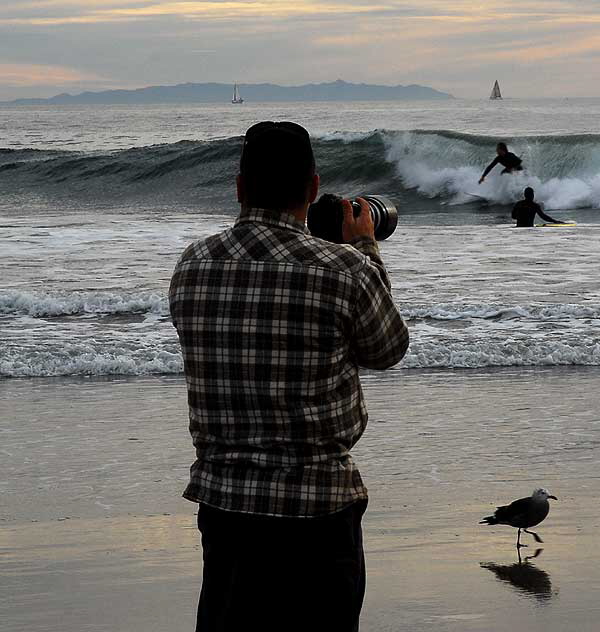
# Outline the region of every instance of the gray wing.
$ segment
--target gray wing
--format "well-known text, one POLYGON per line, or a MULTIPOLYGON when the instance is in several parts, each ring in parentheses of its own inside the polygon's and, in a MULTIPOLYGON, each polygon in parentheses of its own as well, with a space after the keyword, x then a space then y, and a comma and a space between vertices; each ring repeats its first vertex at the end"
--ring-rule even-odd
POLYGON ((531 509, 531 497, 527 497, 516 500, 509 505, 498 507, 494 515, 498 522, 516 526, 520 523, 527 523, 527 517, 531 509))

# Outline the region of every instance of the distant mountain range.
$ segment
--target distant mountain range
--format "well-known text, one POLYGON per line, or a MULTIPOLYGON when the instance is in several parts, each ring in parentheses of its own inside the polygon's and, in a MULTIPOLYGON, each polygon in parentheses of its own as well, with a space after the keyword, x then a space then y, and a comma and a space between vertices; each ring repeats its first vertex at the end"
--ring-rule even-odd
MULTIPOLYGON (((334 82, 296 86, 281 86, 273 84, 239 84, 239 89, 242 97, 249 102, 308 101, 361 101, 453 99, 452 95, 421 85, 395 86, 356 84, 339 80, 334 82)), ((225 103, 231 101, 232 85, 219 83, 187 83, 171 86, 154 86, 130 90, 113 90, 98 92, 85 92, 74 95, 63 93, 50 98, 25 98, 4 103, 12 105, 38 105, 119 104, 200 103, 225 103)))

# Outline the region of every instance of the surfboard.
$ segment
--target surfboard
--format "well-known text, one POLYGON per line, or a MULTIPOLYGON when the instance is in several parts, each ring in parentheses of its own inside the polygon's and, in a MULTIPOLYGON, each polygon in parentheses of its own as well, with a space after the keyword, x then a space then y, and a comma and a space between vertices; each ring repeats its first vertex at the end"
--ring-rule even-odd
POLYGON ((578 225, 575 222, 567 221, 563 223, 551 223, 537 224, 534 226, 539 227, 574 227, 578 225))
POLYGON ((466 195, 474 198, 480 201, 482 201, 488 203, 489 203, 488 199, 483 196, 476 194, 468 192, 462 192, 466 195))

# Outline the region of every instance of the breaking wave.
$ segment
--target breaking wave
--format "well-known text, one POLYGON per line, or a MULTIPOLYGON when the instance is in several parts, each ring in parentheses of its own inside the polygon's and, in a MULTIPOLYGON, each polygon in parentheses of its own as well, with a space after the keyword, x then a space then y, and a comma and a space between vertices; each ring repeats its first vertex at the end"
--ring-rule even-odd
MULTIPOLYGON (((44 377, 78 375, 126 375, 179 374, 183 372, 182 358, 174 334, 161 344, 148 344, 135 348, 127 348, 119 344, 101 344, 97 341, 65 342, 55 349, 40 348, 26 350, 22 348, 9 349, 0 354, 0 377, 44 377)), ((437 368, 452 368, 456 369, 522 366, 600 366, 600 340, 589 338, 582 338, 570 342, 551 340, 489 340, 485 342, 459 342, 447 343, 416 341, 412 343, 408 354, 396 369, 437 368)))
MULTIPOLYGON (((484 167, 493 158, 497 137, 462 134, 449 131, 394 131, 378 130, 363 133, 331 133, 315 139, 314 146, 323 187, 343 193, 378 192, 415 205, 462 205, 474 202, 473 194, 483 197, 491 204, 506 205, 518 198, 524 186, 531 185, 536 189, 536 198, 550 208, 600 208, 600 135, 535 136, 503 139, 514 152, 522 156, 526 170, 511 177, 501 177, 497 168, 480 187, 477 181, 484 167)), ((59 196, 92 196, 107 200, 130 198, 184 201, 231 197, 241 146, 241 137, 209 141, 189 141, 109 152, 86 152, 0 149, 0 192, 41 194, 59 196)))
POLYGON ((97 376, 120 375, 135 376, 165 374, 179 374, 183 372, 183 362, 178 346, 174 343, 167 348, 142 347, 138 349, 125 349, 119 346, 106 345, 105 348, 97 348, 90 344, 79 343, 66 343, 61 349, 51 350, 42 349, 26 352, 22 349, 14 350, 0 355, 0 376, 11 377, 50 377, 84 375, 97 376))
POLYGON ((74 292, 67 295, 58 296, 42 293, 37 294, 30 292, 9 290, 0 292, 0 315, 26 315, 36 318, 91 314, 101 315, 112 314, 127 314, 152 313, 162 315, 168 315, 168 306, 166 297, 151 293, 144 293, 134 296, 122 295, 106 292, 74 292))
MULTIPOLYGON (((97 315, 152 314, 163 317, 169 317, 169 308, 167 296, 147 291, 132 295, 95 291, 77 291, 62 295, 14 290, 0 291, 0 315, 24 315, 36 318, 81 315, 97 315)), ((415 305, 401 308, 402 315, 407 321, 428 319, 443 321, 474 319, 488 320, 507 319, 522 319, 542 321, 551 321, 559 319, 600 319, 600 305, 564 304, 494 305, 446 303, 434 305, 415 305)))
POLYGON ((405 187, 416 190, 421 195, 456 205, 474 201, 480 196, 491 204, 508 205, 521 198, 524 187, 531 186, 536 190, 536 199, 550 209, 600 208, 600 135, 526 137, 502 139, 508 143, 511 150, 522 157, 525 170, 509 177, 500 175, 500 168, 493 171, 482 185, 477 184, 484 167, 491 161, 498 138, 468 135, 444 131, 433 132, 406 132, 385 137, 387 159, 395 164, 397 172, 405 187))
MULTIPOLYGON (((159 293, 143 292, 130 294, 114 292, 83 291, 60 294, 7 290, 0 293, 0 318, 4 339, 0 351, 0 377, 37 377, 75 375, 125 375, 180 374, 183 368, 178 339, 170 322, 167 297, 159 293)), ((471 368, 519 366, 600 365, 600 340, 596 333, 600 324, 600 304, 550 304, 538 303, 520 305, 444 303, 428 305, 404 304, 401 310, 411 329, 411 347, 399 368, 471 368)))
POLYGON ((525 366, 562 366, 566 365, 593 366, 600 366, 600 342, 596 339, 582 338, 571 343, 551 341, 522 341, 508 340, 502 341, 472 342, 468 344, 453 343, 442 345, 433 342, 413 344, 410 352, 402 362, 403 368, 475 368, 525 366))

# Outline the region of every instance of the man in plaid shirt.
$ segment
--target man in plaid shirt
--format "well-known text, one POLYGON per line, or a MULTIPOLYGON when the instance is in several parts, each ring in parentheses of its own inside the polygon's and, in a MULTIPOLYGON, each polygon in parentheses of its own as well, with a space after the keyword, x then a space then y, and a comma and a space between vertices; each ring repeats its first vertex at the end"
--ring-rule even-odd
POLYGON ((250 128, 245 137, 237 185, 241 214, 231 229, 189 245, 178 262, 170 286, 170 311, 181 342, 187 385, 191 433, 197 456, 184 497, 199 504, 198 523, 202 536, 204 567, 196 630, 205 632, 317 630, 356 631, 366 583, 360 521, 367 505, 367 490, 349 453, 366 428, 367 416, 357 368, 386 369, 400 361, 408 347, 408 331, 390 295, 390 284, 376 244, 368 205, 361 200, 362 213, 355 219, 350 202, 344 201, 344 244, 333 244, 311 236, 305 223, 308 206, 316 199, 319 182, 308 132, 296 124, 264 122, 250 128))

